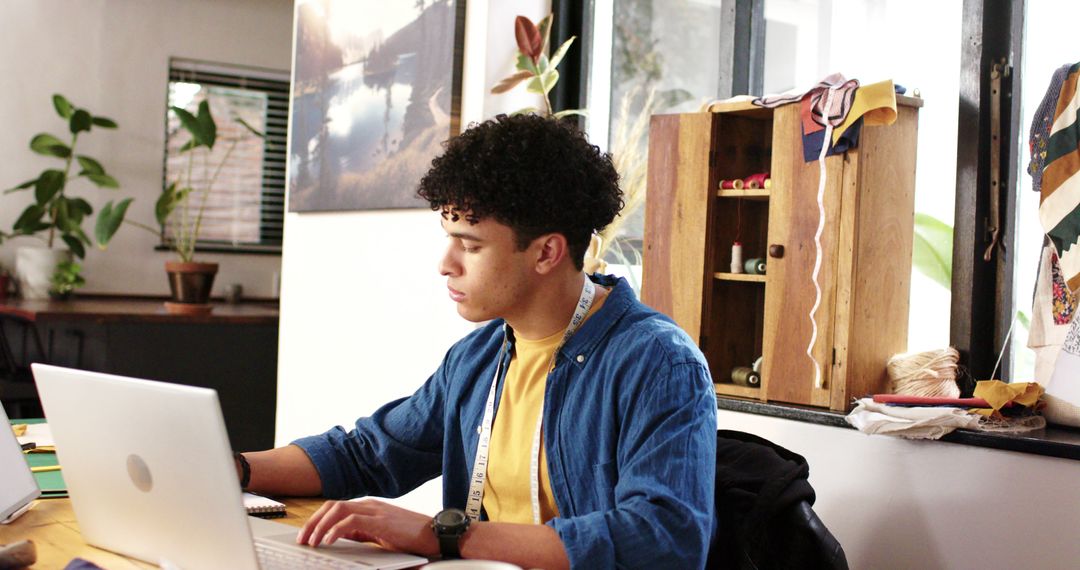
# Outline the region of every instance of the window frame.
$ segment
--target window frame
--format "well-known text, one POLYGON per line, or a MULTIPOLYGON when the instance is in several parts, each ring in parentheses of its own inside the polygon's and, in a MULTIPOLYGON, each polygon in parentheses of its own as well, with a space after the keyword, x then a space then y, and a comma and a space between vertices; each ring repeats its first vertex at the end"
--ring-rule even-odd
MULTIPOLYGON (((230 243, 222 240, 197 240, 195 247, 196 252, 269 255, 281 255, 285 209, 288 113, 291 102, 291 73, 286 70, 278 70, 176 57, 170 57, 166 90, 166 101, 171 82, 188 80, 209 86, 242 89, 264 93, 267 97, 266 144, 263 151, 260 195, 259 242, 230 243), (254 84, 267 84, 259 88, 254 84), (277 213, 267 214, 268 209, 277 213), (276 104, 270 102, 278 98, 276 104)), ((168 146, 169 116, 166 110, 164 125, 166 133, 166 143, 163 149, 162 180, 163 189, 169 184, 167 164, 169 157, 168 146)), ((167 241, 163 230, 154 251, 172 251, 172 247, 167 241)))

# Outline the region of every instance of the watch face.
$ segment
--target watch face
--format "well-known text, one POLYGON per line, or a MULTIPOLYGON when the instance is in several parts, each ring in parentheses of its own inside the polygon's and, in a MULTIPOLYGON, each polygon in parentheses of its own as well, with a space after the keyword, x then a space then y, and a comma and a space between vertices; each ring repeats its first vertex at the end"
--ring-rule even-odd
POLYGON ((437 514, 435 518, 435 523, 440 526, 445 527, 452 527, 460 525, 464 523, 466 518, 465 513, 458 509, 448 509, 437 514))

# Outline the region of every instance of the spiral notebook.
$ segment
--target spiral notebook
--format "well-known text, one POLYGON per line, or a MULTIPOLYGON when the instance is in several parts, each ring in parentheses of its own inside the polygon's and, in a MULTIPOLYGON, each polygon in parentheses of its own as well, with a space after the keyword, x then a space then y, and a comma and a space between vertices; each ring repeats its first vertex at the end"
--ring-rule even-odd
POLYGON ((243 504, 248 514, 262 518, 280 518, 286 516, 286 505, 280 502, 264 497, 250 493, 243 493, 243 504))

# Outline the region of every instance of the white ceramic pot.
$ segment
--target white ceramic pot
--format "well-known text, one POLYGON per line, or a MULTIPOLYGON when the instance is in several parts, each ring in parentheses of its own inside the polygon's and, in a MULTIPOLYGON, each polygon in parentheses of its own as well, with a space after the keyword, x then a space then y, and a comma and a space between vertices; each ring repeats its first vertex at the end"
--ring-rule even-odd
POLYGON ((15 275, 22 298, 30 300, 40 300, 49 299, 50 280, 60 262, 71 260, 71 252, 63 249, 51 249, 40 247, 21 247, 15 251, 15 275))

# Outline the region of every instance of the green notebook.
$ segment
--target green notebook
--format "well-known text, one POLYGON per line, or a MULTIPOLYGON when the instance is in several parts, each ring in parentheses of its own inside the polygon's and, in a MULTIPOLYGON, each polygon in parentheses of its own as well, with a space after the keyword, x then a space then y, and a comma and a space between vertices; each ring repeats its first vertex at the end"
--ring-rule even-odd
MULTIPOLYGON (((62 475, 62 471, 34 472, 35 479, 42 493, 41 498, 68 497, 67 487, 62 475)), ((50 466, 59 464, 55 453, 25 453, 28 463, 31 467, 50 466)), ((34 424, 44 423, 45 419, 21 419, 12 421, 13 424, 17 423, 34 424)))

